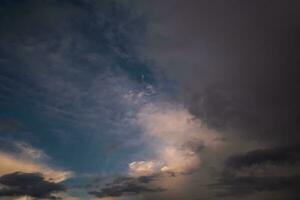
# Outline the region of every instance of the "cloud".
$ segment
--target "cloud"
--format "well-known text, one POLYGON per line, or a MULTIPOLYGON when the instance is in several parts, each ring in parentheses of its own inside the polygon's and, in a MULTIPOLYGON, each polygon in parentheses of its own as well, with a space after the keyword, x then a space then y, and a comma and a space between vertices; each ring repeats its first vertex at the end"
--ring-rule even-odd
MULTIPOLYGON (((134 156, 128 162, 128 175, 137 178, 165 172, 184 175, 195 172, 195 176, 184 176, 185 182, 176 188, 176 192, 183 188, 185 194, 203 196, 198 187, 198 183, 213 181, 224 166, 221 162, 232 154, 225 164, 225 168, 231 168, 234 178, 241 179, 253 173, 258 176, 260 170, 278 173, 285 170, 285 177, 291 175, 291 168, 298 158, 291 149, 268 149, 269 146, 277 146, 299 142, 299 86, 298 81, 299 67, 299 25, 299 4, 295 2, 284 3, 277 1, 226 2, 189 0, 185 1, 152 1, 138 3, 143 9, 134 9, 135 14, 145 11, 146 19, 140 26, 140 18, 127 18, 127 12, 113 1, 106 1, 102 4, 91 1, 55 1, 18 3, 16 8, 13 3, 3 3, 4 11, 0 20, 7 28, 1 30, 1 50, 5 58, 1 58, 4 75, 0 77, 1 91, 5 91, 3 96, 5 104, 10 104, 12 100, 34 112, 46 124, 55 127, 65 127, 70 134, 70 139, 78 138, 79 143, 90 140, 85 132, 99 132, 99 137, 95 137, 95 143, 114 143, 114 138, 122 138, 122 150, 129 144, 143 144, 143 149, 136 150, 134 156), (149 79, 144 73, 143 64, 153 67, 159 78, 166 76, 176 91, 166 91, 168 98, 152 103, 144 101, 148 93, 134 91, 140 87, 127 80, 133 77, 143 83, 149 79), (128 36, 132 36, 132 41, 140 41, 141 32, 139 27, 143 27, 147 19, 148 25, 145 40, 136 52, 145 63, 140 63, 131 53, 132 42, 127 44, 128 36), (119 71, 129 73, 128 77, 115 76, 119 71), (19 32, 19 27, 26 27, 23 32, 19 32), (79 138, 76 132, 84 132, 79 138), (282 166, 281 163, 288 163, 288 167, 282 166), (229 144, 223 150, 223 143, 229 144), (105 73, 112 68, 113 73, 105 73), (247 168, 243 174, 241 168, 247 168), (195 193, 189 192, 193 187, 195 193)), ((0 146, 0 170, 3 174, 23 169, 29 173, 37 171, 43 174, 46 180, 60 181, 66 179, 69 172, 51 167, 44 153, 29 146, 15 144, 13 148, 0 146)), ((96 164, 86 167, 97 166, 108 168, 113 165, 117 166, 127 158, 128 153, 125 149, 123 156, 113 156, 112 163, 96 159, 97 155, 89 155, 96 164)), ((44 140, 43 134, 34 134, 35 139, 45 141, 50 151, 53 145, 44 140)), ((67 162, 81 157, 85 159, 87 154, 81 155, 73 154, 68 156, 67 162)), ((0 130, 13 130, 16 125, 7 123, 0 130)), ((166 199, 185 199, 181 196, 166 199)), ((114 144, 108 151, 117 149, 114 144)), ((259 179, 255 182, 269 184, 259 179)), ((162 178, 163 186, 168 178, 162 178)), ((166 84, 164 79, 157 84, 166 84)), ((226 185, 234 185, 233 180, 226 185)), ((68 145, 71 141, 64 138, 68 145)), ((260 177, 265 176, 264 171, 260 177)))
POLYGON ((117 178, 110 183, 109 183, 99 191, 93 191, 89 192, 89 194, 99 198, 112 197, 118 197, 130 195, 135 195, 143 193, 155 193, 164 191, 164 189, 155 187, 157 188, 150 187, 146 184, 153 180, 154 176, 142 176, 138 178, 128 177, 121 177, 117 178))
POLYGON ((11 142, 3 140, 0 140, 1 144, 2 144, 0 150, 0 175, 11 173, 18 171, 29 173, 40 173, 44 176, 46 180, 50 180, 54 182, 60 182, 68 178, 72 175, 72 172, 64 170, 55 169, 47 165, 46 160, 50 158, 42 151, 34 148, 29 145, 30 144, 25 143, 15 142, 11 142))
POLYGON ((259 165, 267 163, 274 165, 295 164, 299 163, 300 159, 299 152, 300 154, 300 149, 298 144, 294 145, 282 147, 279 147, 267 149, 260 149, 251 151, 241 155, 236 155, 229 157, 226 161, 226 166, 231 168, 240 169, 244 167, 250 167, 254 165, 259 165))
MULTIPOLYGON (((134 102, 139 105, 136 110, 136 115, 131 119, 131 123, 139 128, 142 142, 143 141, 146 152, 138 152, 133 161, 128 163, 128 176, 134 180, 144 181, 143 186, 158 188, 162 188, 166 191, 162 193, 150 193, 146 190, 130 194, 136 198, 158 198, 165 199, 173 197, 173 191, 180 191, 180 195, 179 199, 185 196, 183 189, 187 187, 191 178, 190 173, 196 173, 201 170, 202 163, 207 161, 202 159, 202 154, 217 152, 221 151, 225 141, 218 132, 208 128, 203 124, 200 119, 195 118, 189 111, 180 104, 172 103, 163 100, 163 98, 158 98, 154 101, 150 101, 146 98, 141 105, 136 95, 131 95, 133 99, 129 102, 134 102)), ((124 188, 109 188, 107 192, 114 192, 114 189, 118 191, 124 188)), ((102 197, 102 191, 92 190, 102 197)), ((107 188, 101 186, 99 188, 107 188)))
POLYGON ((157 169, 154 168, 157 168, 156 163, 155 161, 134 161, 129 164, 129 174, 133 175, 134 176, 144 176, 151 175, 155 173, 157 169))
POLYGON ((273 196, 277 196, 280 199, 291 199, 299 197, 297 186, 300 180, 299 175, 299 171, 300 167, 299 162, 299 149, 298 145, 291 145, 287 146, 283 146, 252 150, 243 154, 239 154, 230 156, 225 160, 223 171, 219 175, 217 182, 209 185, 210 189, 214 190, 216 195, 223 198, 239 198, 242 196, 246 198, 267 199, 273 196))
POLYGON ((23 142, 18 142, 0 138, 0 152, 4 152, 30 160, 47 160, 48 158, 48 157, 44 152, 40 150, 35 148, 28 144, 23 142))
POLYGON ((213 185, 213 187, 220 187, 224 190, 218 194, 221 196, 244 196, 252 193, 266 191, 288 192, 287 198, 292 197, 294 198, 299 197, 298 187, 297 187, 300 183, 300 176, 280 177, 275 176, 265 177, 260 177, 247 176, 243 177, 227 177, 223 179, 217 184, 213 185))
POLYGON ((137 122, 144 130, 146 135, 150 137, 154 137, 160 139, 164 143, 172 145, 177 145, 179 146, 192 141, 196 141, 200 144, 202 144, 206 147, 211 148, 220 144, 219 138, 219 134, 213 130, 206 128, 200 119, 195 118, 183 105, 179 104, 174 104, 166 102, 157 102, 159 103, 147 104, 138 112, 137 117, 137 122))
POLYGON ((139 17, 134 18, 122 4, 115 1, 81 1, 75 2, 67 1, 47 0, 43 3, 34 0, 30 0, 26 3, 17 2, 3 3, 6 18, 1 17, 0 24, 10 24, 9 29, 1 29, 0 49, 11 55, 7 66, 3 68, 0 78, 0 89, 7 100, 3 103, 20 103, 28 102, 41 118, 49 118, 47 124, 63 121, 73 127, 93 128, 96 133, 100 127, 121 124, 115 120, 108 120, 115 117, 115 110, 123 109, 118 101, 122 99, 123 91, 117 91, 125 88, 127 93, 126 82, 117 75, 124 74, 135 80, 140 80, 142 72, 138 71, 142 68, 149 72, 145 67, 132 61, 129 55, 131 51, 129 37, 140 32, 139 17), (18 35, 18 27, 28 27, 18 35), (4 88, 9 88, 9 94, 4 88), (7 45, 11 48, 3 48, 7 45), (24 77, 20 80, 18 76, 24 77), (27 73, 31 74, 25 77, 27 73))
POLYGON ((17 171, 21 171, 30 173, 31 172, 39 172, 43 174, 47 180, 52 180, 55 182, 60 182, 66 179, 71 176, 72 173, 70 171, 66 171, 55 169, 53 169, 46 165, 41 163, 33 162, 28 160, 24 160, 20 159, 8 154, 0 153, 0 162, 2 163, 0 167, 0 175, 6 174, 7 173, 11 173, 17 171))
POLYGON ((16 173, 6 174, 1 176, 0 179, 1 188, 0 189, 0 195, 1 197, 5 196, 9 196, 18 197, 27 195, 28 196, 36 198, 51 199, 60 199, 55 197, 52 193, 65 191, 65 187, 63 185, 45 180, 42 174, 36 173, 32 173, 14 172, 16 173))
POLYGON ((288 143, 299 139, 299 102, 300 96, 297 92, 299 88, 298 80, 299 68, 298 52, 299 48, 299 26, 296 21, 300 17, 296 8, 300 6, 298 2, 284 3, 277 1, 270 4, 266 1, 240 2, 236 1, 226 2, 189 0, 189 1, 167 1, 162 2, 158 1, 148 2, 142 6, 148 17, 148 27, 144 43, 137 48, 141 58, 153 64, 158 72, 165 74, 178 85, 180 93, 178 98, 194 116, 199 117, 202 122, 215 129, 235 132, 237 136, 248 139, 261 140, 271 143, 276 141, 288 143))
POLYGON ((155 154, 155 158, 151 160, 135 161, 129 164, 129 173, 136 176, 153 174, 159 172, 187 173, 199 167, 201 163, 201 157, 199 149, 204 148, 215 151, 224 143, 219 139, 221 138, 218 133, 203 126, 200 120, 193 117, 185 108, 180 105, 159 102, 154 104, 145 104, 138 112, 136 119, 137 125, 141 127, 146 143, 155 154))
MULTIPOLYGON (((194 187, 215 180, 226 175, 232 177, 232 182, 222 188, 226 190, 231 184, 238 188, 238 181, 244 182, 238 190, 248 189, 255 192, 248 193, 242 197, 248 199, 297 199, 296 195, 278 192, 272 189, 271 181, 278 181, 283 183, 291 177, 291 185, 298 183, 292 181, 293 176, 297 177, 299 173, 297 147, 282 148, 279 146, 292 146, 299 143, 299 103, 300 97, 299 92, 299 26, 297 22, 300 4, 296 2, 283 3, 275 0, 272 4, 266 1, 253 1, 245 2, 233 1, 227 2, 190 0, 186 1, 155 1, 145 2, 139 8, 144 9, 148 20, 146 36, 143 44, 137 47, 137 51, 141 59, 151 64, 158 74, 163 74, 174 83, 179 95, 172 99, 182 106, 186 111, 204 127, 220 134, 219 141, 223 140, 225 144, 221 151, 207 151, 207 146, 198 142, 192 143, 201 148, 181 148, 180 140, 191 144, 186 138, 194 138, 191 129, 185 129, 186 136, 179 140, 177 134, 185 120, 179 119, 170 135, 162 130, 170 130, 168 122, 172 122, 171 118, 167 121, 160 117, 148 120, 152 117, 144 117, 146 130, 153 130, 151 136, 159 141, 153 149, 161 149, 169 145, 174 149, 175 155, 181 155, 178 160, 184 160, 189 151, 197 152, 199 164, 189 166, 201 166, 193 178, 189 177, 185 183, 181 185, 187 195, 191 194, 200 199, 223 199, 220 195, 216 198, 210 188, 194 187), (166 144, 160 146, 159 142, 166 144)), ((158 161, 172 160, 172 155, 158 161)), ((225 199, 241 199, 238 197, 224 197, 225 199)), ((165 112, 166 108, 161 106, 161 113, 165 112)), ((196 127, 190 124, 182 127, 196 127)))

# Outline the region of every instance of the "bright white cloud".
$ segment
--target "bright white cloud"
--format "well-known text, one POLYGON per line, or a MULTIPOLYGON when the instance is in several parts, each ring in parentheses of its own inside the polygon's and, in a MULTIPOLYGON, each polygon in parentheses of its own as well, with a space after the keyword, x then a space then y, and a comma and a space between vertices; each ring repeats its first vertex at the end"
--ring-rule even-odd
POLYGON ((129 164, 129 173, 134 176, 145 176, 153 174, 156 170, 157 166, 157 163, 154 161, 136 161, 129 164))

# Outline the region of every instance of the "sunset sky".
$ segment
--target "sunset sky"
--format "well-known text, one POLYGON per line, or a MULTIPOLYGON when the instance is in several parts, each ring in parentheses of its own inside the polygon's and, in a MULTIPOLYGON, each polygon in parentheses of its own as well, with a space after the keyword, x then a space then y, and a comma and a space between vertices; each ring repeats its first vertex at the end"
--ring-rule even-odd
POLYGON ((300 127, 300 54, 300 2, 295 0, 245 0, 92 0, 0 0, 0 200, 11 200, 219 200, 300 200, 300 127))

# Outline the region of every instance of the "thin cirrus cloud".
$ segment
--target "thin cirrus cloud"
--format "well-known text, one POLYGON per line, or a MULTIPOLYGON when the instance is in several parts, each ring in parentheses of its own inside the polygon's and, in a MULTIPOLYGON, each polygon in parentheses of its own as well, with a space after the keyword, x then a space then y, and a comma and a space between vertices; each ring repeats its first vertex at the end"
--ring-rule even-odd
MULTIPOLYGON (((49 166, 47 164, 48 157, 45 153, 40 150, 36 149, 25 143, 11 142, 6 142, 6 148, 0 148, 0 175, 4 175, 9 173, 18 172, 16 171, 27 173, 40 173, 44 176, 46 180, 50 180, 53 182, 59 182, 63 181, 68 178, 72 175, 71 171, 57 169, 49 166)), ((0 142, 3 144, 5 142, 0 142)))

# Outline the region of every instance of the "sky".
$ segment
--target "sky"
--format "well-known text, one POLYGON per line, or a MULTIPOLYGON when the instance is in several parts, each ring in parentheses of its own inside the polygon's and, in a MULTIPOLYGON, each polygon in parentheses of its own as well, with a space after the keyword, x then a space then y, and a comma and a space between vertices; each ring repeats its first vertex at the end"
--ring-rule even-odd
POLYGON ((280 1, 254 0, 239 1, 207 0, 121 0, 1 0, 0 5, 0 199, 7 200, 176 200, 300 200, 300 139, 299 135, 300 113, 299 77, 300 51, 300 3, 295 0, 280 1))

